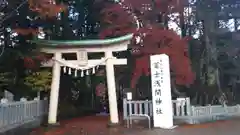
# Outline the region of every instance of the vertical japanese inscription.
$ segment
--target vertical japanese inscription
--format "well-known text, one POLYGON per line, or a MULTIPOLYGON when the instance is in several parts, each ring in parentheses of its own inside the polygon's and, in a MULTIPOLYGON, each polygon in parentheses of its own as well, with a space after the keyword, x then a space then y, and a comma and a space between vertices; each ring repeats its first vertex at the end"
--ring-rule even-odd
POLYGON ((157 115, 164 113, 162 111, 161 105, 162 103, 161 94, 161 87, 162 79, 161 81, 162 77, 163 71, 161 67, 162 65, 162 61, 159 59, 158 59, 152 63, 152 66, 151 64, 153 74, 152 75, 152 80, 154 84, 153 85, 154 93, 155 98, 153 98, 153 102, 155 102, 155 107, 154 111, 156 112, 157 115))
POLYGON ((152 55, 150 58, 151 73, 152 95, 153 111, 154 127, 169 128, 173 126, 173 121, 172 102, 171 97, 170 78, 169 59, 168 55, 163 54, 159 54, 161 55, 152 55))

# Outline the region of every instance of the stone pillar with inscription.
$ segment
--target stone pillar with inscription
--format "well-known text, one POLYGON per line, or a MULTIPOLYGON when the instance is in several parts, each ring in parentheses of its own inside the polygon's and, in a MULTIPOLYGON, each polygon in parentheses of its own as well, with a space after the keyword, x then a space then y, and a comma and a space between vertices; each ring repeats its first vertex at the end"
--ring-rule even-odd
POLYGON ((173 123, 173 113, 172 102, 171 91, 170 74, 169 57, 165 54, 161 54, 157 55, 154 55, 150 56, 151 77, 151 79, 152 97, 153 107, 153 119, 154 127, 159 128, 170 129, 174 128, 173 123))

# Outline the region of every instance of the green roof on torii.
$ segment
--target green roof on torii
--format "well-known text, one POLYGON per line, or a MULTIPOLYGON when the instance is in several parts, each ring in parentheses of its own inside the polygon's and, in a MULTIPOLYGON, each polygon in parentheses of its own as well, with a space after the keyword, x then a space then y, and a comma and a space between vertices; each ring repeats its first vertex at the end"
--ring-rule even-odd
POLYGON ((117 43, 126 41, 132 39, 133 35, 134 34, 128 34, 126 35, 114 38, 104 39, 94 39, 78 40, 63 40, 65 41, 57 40, 44 40, 40 39, 30 40, 29 42, 38 44, 39 45, 47 46, 52 47, 59 47, 63 46, 68 47, 66 46, 73 47, 86 46, 103 45, 109 45, 117 43))

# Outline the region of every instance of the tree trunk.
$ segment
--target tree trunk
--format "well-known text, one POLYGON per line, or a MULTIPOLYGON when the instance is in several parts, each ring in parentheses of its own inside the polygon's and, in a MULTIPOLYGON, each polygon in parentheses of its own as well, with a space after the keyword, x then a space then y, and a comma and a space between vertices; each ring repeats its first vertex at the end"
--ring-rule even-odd
POLYGON ((208 87, 212 87, 217 88, 217 92, 216 94, 220 103, 223 104, 226 102, 226 97, 225 99, 224 94, 222 91, 219 77, 220 77, 219 73, 218 62, 217 58, 218 56, 216 45, 215 35, 216 31, 215 26, 216 28, 216 20, 213 18, 205 18, 204 23, 204 30, 206 53, 205 61, 206 67, 206 83, 208 87))

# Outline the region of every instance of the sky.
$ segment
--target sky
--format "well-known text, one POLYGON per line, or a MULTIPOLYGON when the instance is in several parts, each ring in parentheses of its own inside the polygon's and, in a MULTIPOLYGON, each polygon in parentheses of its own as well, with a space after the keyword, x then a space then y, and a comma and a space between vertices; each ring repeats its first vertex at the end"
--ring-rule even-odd
MULTIPOLYGON (((178 35, 181 35, 181 29, 178 25, 176 21, 170 21, 172 20, 180 14, 177 13, 175 13, 171 15, 170 20, 168 26, 169 28, 174 30, 178 35)), ((232 19, 231 19, 226 22, 220 22, 220 24, 222 24, 226 26, 227 27, 222 27, 224 28, 228 29, 227 30, 232 32, 233 30, 234 32, 234 26, 235 28, 234 24, 234 20, 232 19)), ((193 38, 198 38, 200 33, 200 32, 197 31, 193 36, 193 38)), ((191 13, 191 9, 188 8, 184 10, 188 11, 190 13, 191 13)), ((238 29, 240 29, 240 26, 238 26, 238 29)))
MULTIPOLYGON (((176 18, 179 14, 177 13, 172 14, 170 16, 170 20, 168 24, 168 26, 169 28, 174 30, 176 33, 180 35, 181 34, 181 30, 176 21, 175 23, 175 20, 177 20, 173 18, 176 18)), ((229 26, 226 28, 230 31, 234 31, 234 20, 232 19, 227 22, 223 22, 224 25, 224 23, 228 25, 225 26, 229 26)), ((80 14, 78 13, 73 12, 73 10, 70 10, 70 12, 71 12, 69 17, 72 18, 78 19, 76 17, 80 14)), ((190 12, 190 15, 192 11, 191 8, 186 8, 185 11, 185 15, 189 14, 190 12)), ((45 33, 44 32, 40 32, 38 36, 38 38, 43 39, 45 35, 45 33)), ((199 37, 199 33, 201 32, 196 32, 193 36, 194 38, 198 38, 199 37)), ((16 36, 16 33, 13 33, 12 37, 13 35, 13 37, 16 36)))

